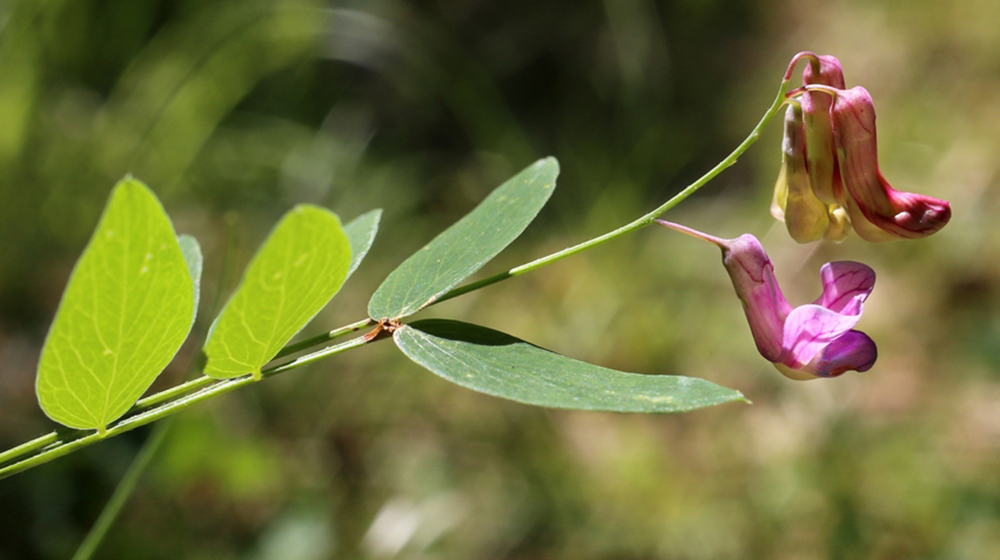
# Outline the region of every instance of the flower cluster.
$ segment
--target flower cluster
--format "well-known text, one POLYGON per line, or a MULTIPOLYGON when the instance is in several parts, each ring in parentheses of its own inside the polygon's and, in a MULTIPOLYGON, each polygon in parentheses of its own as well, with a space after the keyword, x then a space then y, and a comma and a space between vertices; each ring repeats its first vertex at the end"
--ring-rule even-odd
POLYGON ((802 244, 824 238, 842 240, 852 227, 862 239, 875 242, 897 239, 926 237, 941 229, 950 220, 951 210, 948 202, 924 195, 894 190, 881 174, 878 164, 874 106, 870 95, 862 86, 846 88, 840 63, 836 57, 803 52, 793 57, 784 79, 789 79, 798 61, 808 59, 803 72, 803 87, 792 93, 801 95, 798 101, 790 98, 786 112, 781 172, 775 188, 772 215, 785 222, 791 237, 802 244))
MULTIPOLYGON (((784 123, 782 164, 771 212, 785 222, 792 239, 803 244, 823 238, 841 241, 854 229, 863 240, 874 241, 926 237, 941 229, 951 219, 950 203, 924 195, 893 190, 878 168, 874 107, 869 93, 862 87, 846 88, 840 63, 835 57, 803 52, 792 59, 784 78, 788 81, 798 60, 809 59, 803 74, 803 86, 790 93, 784 123)), ((860 320, 863 304, 874 287, 875 273, 868 265, 850 261, 829 262, 820 269, 824 292, 815 302, 793 308, 784 297, 774 275, 773 265, 757 238, 747 233, 735 239, 722 239, 670 222, 656 220, 659 224, 710 242, 722 249, 723 263, 745 312, 758 351, 787 377, 800 380, 836 377, 849 370, 868 371, 877 359, 877 348, 871 337, 853 328, 860 320)))

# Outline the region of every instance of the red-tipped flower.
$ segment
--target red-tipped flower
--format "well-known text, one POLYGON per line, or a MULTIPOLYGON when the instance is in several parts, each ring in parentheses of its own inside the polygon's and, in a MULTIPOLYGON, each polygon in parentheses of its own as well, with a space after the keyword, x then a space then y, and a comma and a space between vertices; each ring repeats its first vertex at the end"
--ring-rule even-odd
POLYGON ((881 241, 903 238, 919 238, 929 236, 944 227, 951 218, 950 204, 946 201, 915 193, 897 191, 891 187, 881 174, 878 164, 874 106, 871 97, 865 88, 859 86, 837 92, 831 115, 841 178, 843 184, 845 205, 855 229, 861 237, 869 241, 881 241))

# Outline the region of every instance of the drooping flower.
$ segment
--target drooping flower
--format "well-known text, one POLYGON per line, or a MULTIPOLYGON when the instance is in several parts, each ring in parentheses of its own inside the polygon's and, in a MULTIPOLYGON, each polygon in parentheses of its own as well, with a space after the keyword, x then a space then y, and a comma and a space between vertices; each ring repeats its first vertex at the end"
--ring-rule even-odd
POLYGON ((947 224, 951 216, 950 204, 946 201, 915 193, 898 191, 892 188, 881 174, 878 164, 874 105, 871 97, 865 88, 858 86, 836 92, 831 114, 837 156, 844 193, 844 204, 858 234, 867 241, 882 241, 905 238, 923 238, 936 232, 947 224))
POLYGON ((878 167, 874 109, 870 94, 862 87, 846 88, 840 63, 835 57, 803 52, 793 57, 785 76, 787 81, 799 59, 809 59, 802 76, 801 100, 804 163, 806 179, 798 178, 796 185, 789 181, 786 160, 791 126, 787 113, 782 170, 776 189, 772 213, 779 219, 784 219, 793 238, 801 244, 818 239, 820 230, 827 239, 841 240, 849 230, 848 219, 863 240, 874 241, 925 237, 941 229, 950 220, 951 210, 948 202, 924 195, 894 190, 882 176, 878 167), (812 199, 803 195, 790 196, 794 185, 802 193, 806 182, 814 198, 827 205, 827 215, 822 217, 812 199), (789 223, 789 215, 796 218, 789 223))
POLYGON ((823 293, 814 303, 792 308, 783 295, 774 275, 773 265, 760 243, 753 235, 745 234, 735 239, 721 239, 665 220, 655 220, 660 224, 713 243, 722 249, 723 262, 744 309, 756 346, 763 357, 772 362, 781 373, 790 378, 799 380, 838 376, 849 370, 864 372, 872 367, 877 357, 877 346, 865 333, 852 329, 860 319, 863 304, 874 287, 875 272, 862 263, 847 261, 826 263, 821 270, 823 293))

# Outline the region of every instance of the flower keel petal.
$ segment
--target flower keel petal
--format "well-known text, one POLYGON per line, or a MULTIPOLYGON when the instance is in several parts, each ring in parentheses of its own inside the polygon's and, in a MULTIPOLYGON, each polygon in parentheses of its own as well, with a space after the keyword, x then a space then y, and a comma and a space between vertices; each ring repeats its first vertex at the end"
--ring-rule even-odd
POLYGON ((877 358, 877 348, 873 340, 865 333, 855 330, 851 330, 828 345, 805 367, 804 371, 811 373, 816 376, 826 378, 835 377, 852 370, 862 372, 868 371, 874 364, 877 358))

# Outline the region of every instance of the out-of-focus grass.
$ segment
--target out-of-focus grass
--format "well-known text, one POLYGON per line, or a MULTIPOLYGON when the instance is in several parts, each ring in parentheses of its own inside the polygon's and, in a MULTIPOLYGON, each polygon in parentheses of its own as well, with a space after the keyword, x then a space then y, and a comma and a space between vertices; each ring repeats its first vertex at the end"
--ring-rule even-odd
MULTIPOLYGON (((33 396, 34 364, 62 288, 114 181, 130 171, 158 191, 181 232, 197 234, 207 254, 205 294, 215 294, 222 274, 227 212, 240 216, 237 272, 284 209, 301 200, 326 204, 347 220, 373 207, 385 207, 382 231, 368 260, 307 334, 359 319, 369 295, 392 268, 527 162, 552 153, 564 169, 552 202, 524 237, 483 272, 492 273, 611 229, 645 212, 713 165, 747 133, 769 102, 788 58, 803 48, 840 56, 849 84, 868 87, 878 110, 882 170, 895 187, 950 199, 955 217, 945 230, 928 240, 869 246, 853 237, 841 245, 796 246, 766 214, 779 155, 777 124, 737 165, 671 214, 671 219, 728 237, 751 231, 763 240, 790 302, 810 302, 819 291, 818 268, 826 260, 857 259, 875 267, 879 277, 860 326, 880 344, 874 370, 829 381, 791 383, 758 356, 715 248, 672 232, 651 228, 531 274, 434 307, 428 313, 486 324, 579 359, 630 371, 692 375, 740 389, 753 401, 670 418, 550 411, 497 400, 447 384, 406 361, 385 342, 186 411, 174 426, 169 441, 100 552, 103 558, 828 558, 990 558, 1000 554, 1000 236, 996 224, 1000 58, 1000 7, 991 2, 716 2, 366 3, 47 0, 7 2, 0 32, 0 411, 0 443, 6 448, 50 429, 33 396)), ((0 558, 66 558, 95 518, 145 434, 116 439, 1 482, 0 558)), ((179 380, 194 343, 163 380, 179 380)))

